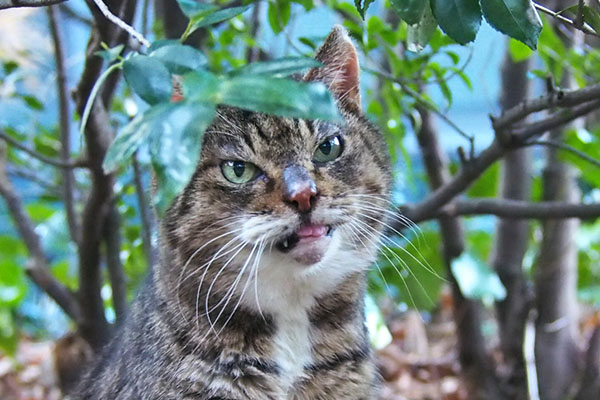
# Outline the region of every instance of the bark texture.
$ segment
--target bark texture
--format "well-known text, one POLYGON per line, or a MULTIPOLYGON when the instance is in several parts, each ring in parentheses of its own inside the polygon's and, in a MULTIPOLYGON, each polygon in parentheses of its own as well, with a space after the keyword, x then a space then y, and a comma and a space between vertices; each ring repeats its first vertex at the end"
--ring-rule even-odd
MULTIPOLYGON (((500 345, 507 374, 506 378, 509 397, 516 400, 527 399, 527 384, 523 348, 524 330, 529 308, 530 298, 527 282, 522 269, 523 258, 528 245, 529 223, 526 219, 498 219, 496 230, 495 249, 491 263, 506 289, 506 298, 496 304, 497 316, 499 327, 500 345)), ((528 200, 530 196, 531 180, 531 164, 530 149, 524 148, 507 153, 502 163, 501 198, 513 200, 528 200)), ((528 97, 529 81, 526 75, 530 62, 514 63, 510 54, 507 51, 502 70, 502 93, 500 101, 503 110, 507 110, 517 105, 528 97)))

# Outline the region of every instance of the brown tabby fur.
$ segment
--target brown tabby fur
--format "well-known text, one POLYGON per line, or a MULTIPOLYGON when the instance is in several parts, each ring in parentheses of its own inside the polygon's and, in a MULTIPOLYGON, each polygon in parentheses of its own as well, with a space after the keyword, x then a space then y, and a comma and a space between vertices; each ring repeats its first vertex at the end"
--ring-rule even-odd
POLYGON ((169 209, 162 225, 162 264, 154 268, 134 303, 126 323, 81 386, 73 399, 147 399, 276 400, 376 399, 378 374, 372 361, 364 319, 365 270, 374 262, 383 225, 382 216, 389 195, 390 175, 386 147, 381 134, 361 115, 356 52, 342 27, 335 27, 316 57, 325 66, 309 72, 304 79, 325 81, 335 95, 346 124, 283 118, 223 107, 204 136, 200 162, 190 184, 169 209), (308 266, 298 264, 274 245, 307 221, 323 223, 335 228, 328 252, 320 263, 308 266), (318 195, 310 213, 301 213, 282 198, 282 170, 288 165, 304 166, 318 187, 318 195), (219 166, 223 160, 245 160, 257 165, 265 174, 246 184, 233 184, 224 178, 219 166), (332 135, 342 135, 344 147, 340 158, 320 166, 311 160, 318 145, 332 135))

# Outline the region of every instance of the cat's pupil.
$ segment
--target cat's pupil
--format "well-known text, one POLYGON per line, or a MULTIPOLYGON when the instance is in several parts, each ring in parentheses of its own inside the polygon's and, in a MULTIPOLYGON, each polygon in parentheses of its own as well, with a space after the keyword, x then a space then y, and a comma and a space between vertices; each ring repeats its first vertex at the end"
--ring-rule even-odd
POLYGON ((329 155, 332 149, 332 144, 330 140, 328 140, 320 145, 319 147, 321 152, 325 155, 329 155))
POLYGON ((243 176, 243 175, 245 171, 245 163, 241 161, 235 161, 233 164, 233 170, 235 174, 238 178, 243 176))

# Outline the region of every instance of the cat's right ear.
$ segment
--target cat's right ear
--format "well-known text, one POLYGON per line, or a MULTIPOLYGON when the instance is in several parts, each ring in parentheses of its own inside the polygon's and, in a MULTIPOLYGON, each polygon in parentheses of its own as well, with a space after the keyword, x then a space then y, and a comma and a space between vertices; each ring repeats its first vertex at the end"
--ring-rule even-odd
POLYGON ((361 107, 359 84, 359 67, 358 56, 355 48, 345 29, 340 25, 335 25, 330 33, 317 53, 315 59, 324 65, 321 67, 312 69, 305 75, 304 80, 309 81, 318 81, 322 82, 328 86, 341 107, 355 111, 359 111, 361 107))

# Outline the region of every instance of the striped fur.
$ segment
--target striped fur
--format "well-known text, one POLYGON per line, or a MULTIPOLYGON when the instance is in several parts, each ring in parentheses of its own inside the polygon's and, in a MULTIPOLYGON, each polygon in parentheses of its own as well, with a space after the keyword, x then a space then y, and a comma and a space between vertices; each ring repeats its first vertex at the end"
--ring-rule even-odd
POLYGON ((129 318, 79 389, 73 399, 147 399, 275 400, 376 399, 378 376, 370 351, 364 320, 363 300, 366 286, 365 272, 375 259, 383 223, 381 214, 366 219, 357 199, 366 198, 371 205, 384 209, 389 195, 390 173, 384 139, 360 112, 356 54, 342 27, 336 27, 316 57, 326 66, 310 72, 306 77, 328 83, 338 100, 346 125, 277 117, 224 107, 204 136, 200 163, 189 185, 168 210, 161 227, 161 264, 153 269, 132 307, 129 318), (334 227, 330 245, 324 257, 316 265, 300 265, 273 245, 307 220, 334 227), (282 169, 291 164, 305 167, 318 186, 319 195, 308 217, 282 201, 282 169), (223 178, 219 165, 224 160, 248 160, 261 168, 265 175, 250 183, 236 186, 223 178), (331 135, 341 135, 344 145, 341 157, 321 166, 311 160, 318 145, 331 135))

